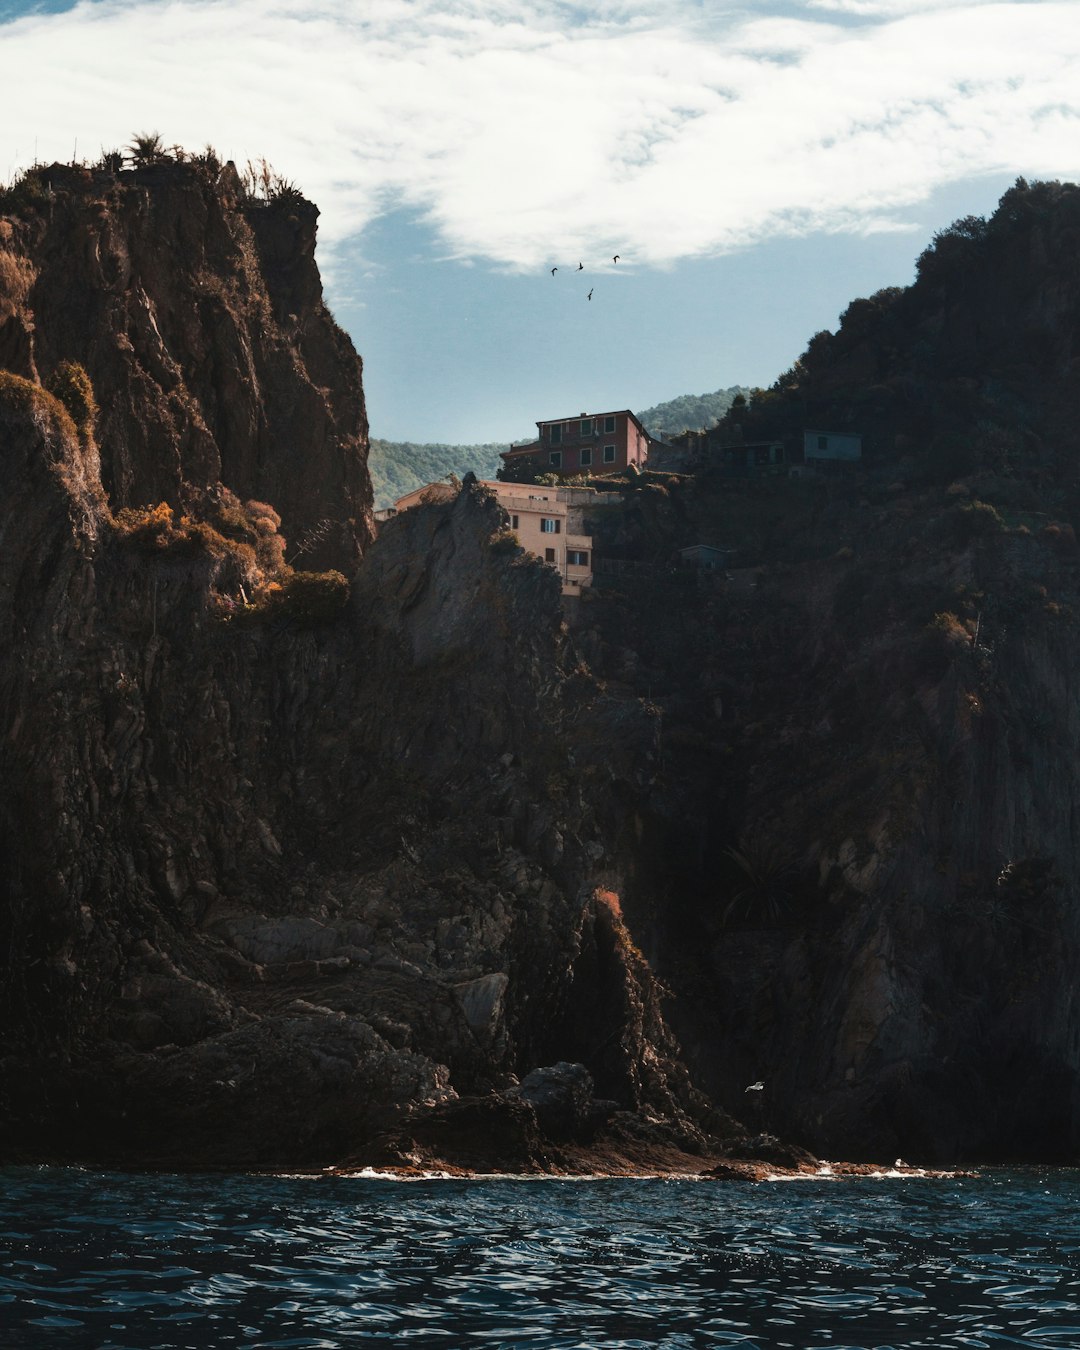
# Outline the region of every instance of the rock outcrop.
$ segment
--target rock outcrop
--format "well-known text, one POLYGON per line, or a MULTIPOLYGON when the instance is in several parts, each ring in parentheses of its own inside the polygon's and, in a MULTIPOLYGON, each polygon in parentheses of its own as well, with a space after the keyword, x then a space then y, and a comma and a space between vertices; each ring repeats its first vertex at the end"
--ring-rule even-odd
POLYGON ((626 811, 654 769, 656 720, 639 700, 612 700, 579 663, 563 626, 557 577, 533 558, 489 546, 505 517, 480 486, 396 520, 371 544, 359 360, 322 307, 312 256, 315 210, 300 199, 255 205, 200 165, 162 163, 137 172, 41 170, 44 198, 1 223, 6 275, 34 279, 7 300, 1 344, 15 368, 0 375, 0 985, 0 1145, 8 1156, 96 1158, 155 1163, 298 1165, 428 1154, 546 1166, 545 1117, 572 1143, 615 1109, 668 1123, 681 1142, 703 1146, 707 1103, 692 1089, 660 1012, 660 993, 618 914, 621 842, 634 831, 626 811), (328 517, 333 523, 307 561, 337 563, 351 574, 290 573, 280 543, 328 517), (572 1106, 562 1113, 517 1080, 563 1060, 576 1066, 572 1106), (490 1139, 467 1122, 495 1121, 490 1139))

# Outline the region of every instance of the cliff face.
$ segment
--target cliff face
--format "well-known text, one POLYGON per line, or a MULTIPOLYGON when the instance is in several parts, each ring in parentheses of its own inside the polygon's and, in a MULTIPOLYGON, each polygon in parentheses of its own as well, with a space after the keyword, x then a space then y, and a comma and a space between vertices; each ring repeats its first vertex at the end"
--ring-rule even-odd
POLYGON ((795 369, 720 426, 715 445, 774 438, 800 448, 804 428, 864 433, 864 458, 858 469, 815 478, 736 480, 707 465, 697 479, 639 485, 622 517, 605 526, 613 546, 648 559, 699 541, 737 550, 729 573, 716 580, 643 567, 631 586, 616 577, 595 596, 583 644, 594 669, 630 692, 649 693, 663 715, 662 770, 652 787, 628 910, 657 972, 676 992, 671 1015, 698 1082, 732 1108, 748 1082, 764 1079, 757 1119, 819 1150, 930 1157, 1074 1159, 1080 1149, 1080 1015, 1073 992, 1080 945, 1076 670, 1080 607, 1077 498, 1080 189, 1059 185, 1019 186, 990 222, 960 222, 923 257, 914 287, 852 303, 837 334, 818 334, 795 369))
POLYGON ((704 1150, 738 1131, 695 1090, 664 1018, 653 967, 676 997, 666 1007, 696 1081, 723 1106, 832 1155, 1073 1158, 1080 1142, 1080 1020, 1071 990, 1080 941, 1076 691, 1080 590, 1075 189, 1016 189, 996 220, 947 232, 921 264, 917 286, 852 304, 837 335, 818 335, 795 369, 726 420, 718 437, 800 441, 804 427, 865 431, 865 461, 851 476, 735 482, 707 468, 697 479, 627 483, 627 506, 595 523, 599 545, 643 561, 700 541, 737 549, 736 567, 716 580, 649 566, 599 582, 567 632, 555 576, 501 533, 506 517, 478 486, 394 520, 371 542, 360 363, 321 305, 313 260, 314 208, 292 195, 251 203, 233 176, 203 163, 161 163, 132 173, 43 169, 0 220, 0 1144, 8 1154, 249 1165, 452 1158, 480 1166, 573 1165, 573 1150, 599 1138, 639 1163, 667 1148, 704 1150), (350 572, 293 574, 283 559, 303 545, 306 561, 350 572))
POLYGON ((19 207, 0 222, 0 293, 0 369, 45 382, 63 361, 80 363, 88 372, 98 400, 103 483, 114 510, 166 501, 183 508, 193 492, 222 483, 239 497, 278 503, 288 537, 295 542, 325 522, 313 559, 351 568, 371 537, 371 492, 366 470, 367 430, 359 358, 325 307, 314 257, 317 209, 296 193, 265 201, 249 198, 231 166, 169 162, 120 172, 51 166, 28 178, 19 207))
POLYGON ((656 720, 639 703, 608 700, 568 646, 555 575, 517 549, 491 545, 504 515, 479 487, 391 523, 347 582, 336 574, 289 577, 277 532, 332 518, 323 556, 346 563, 369 541, 360 363, 319 302, 313 208, 245 205, 192 165, 165 164, 132 176, 53 170, 45 199, 1 225, 10 289, 0 337, 16 371, 0 372, 0 848, 2 1011, 0 1143, 9 1154, 166 1162, 299 1163, 445 1156, 446 1140, 477 1164, 536 1165, 553 1139, 579 1143, 612 1118, 631 1142, 664 1116, 669 1138, 701 1148, 706 1103, 691 1087, 659 1010, 659 993, 618 912, 626 811, 652 772, 656 720), (76 359, 90 372, 102 413, 92 427, 69 366, 76 359), (55 386, 77 416, 35 382, 55 386))

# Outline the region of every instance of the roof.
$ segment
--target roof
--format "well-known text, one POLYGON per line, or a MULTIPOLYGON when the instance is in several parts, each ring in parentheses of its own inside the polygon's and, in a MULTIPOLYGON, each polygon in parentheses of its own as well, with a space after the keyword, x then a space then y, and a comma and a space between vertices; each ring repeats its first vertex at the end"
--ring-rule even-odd
POLYGON ((600 413, 582 413, 551 419, 538 420, 536 424, 538 428, 555 424, 559 424, 569 421, 576 421, 583 418, 596 420, 605 417, 624 415, 630 418, 644 435, 648 437, 649 433, 635 413, 628 409, 618 409, 614 410, 607 410, 600 413))

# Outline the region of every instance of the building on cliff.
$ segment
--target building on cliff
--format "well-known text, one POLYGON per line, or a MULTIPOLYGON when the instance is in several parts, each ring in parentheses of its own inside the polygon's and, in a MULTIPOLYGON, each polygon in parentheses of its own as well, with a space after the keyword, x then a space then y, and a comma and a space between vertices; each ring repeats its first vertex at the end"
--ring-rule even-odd
POLYGON ((569 476, 584 474, 595 476, 622 472, 632 466, 643 467, 654 444, 654 440, 634 413, 629 410, 620 411, 537 422, 538 434, 537 440, 501 452, 506 476, 529 476, 539 473, 569 476))
MULTIPOLYGON (((586 531, 585 516, 589 509, 620 504, 622 497, 615 493, 597 493, 589 488, 566 488, 482 480, 479 485, 492 492, 508 515, 510 526, 525 549, 543 560, 560 573, 563 595, 576 595, 593 583, 593 539, 586 531)), ((419 505, 451 500, 459 489, 450 483, 436 482, 424 486, 400 497, 385 515, 392 516, 419 505)))

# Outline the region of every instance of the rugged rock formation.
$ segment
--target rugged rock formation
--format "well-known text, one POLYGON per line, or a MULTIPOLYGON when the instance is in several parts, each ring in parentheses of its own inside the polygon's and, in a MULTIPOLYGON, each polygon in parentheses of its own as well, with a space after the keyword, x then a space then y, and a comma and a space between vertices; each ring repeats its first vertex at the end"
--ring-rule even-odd
POLYGON ((478 1155, 476 1121, 496 1121, 489 1157, 520 1166, 552 1165, 543 1120, 569 1143, 617 1111, 668 1146, 704 1147, 702 1126, 727 1128, 689 1084, 659 1010, 659 993, 619 914, 620 850, 635 828, 626 813, 652 772, 657 724, 639 700, 611 700, 578 663, 563 626, 557 578, 539 562, 489 545, 504 515, 480 488, 467 488, 451 506, 418 509, 387 527, 347 586, 338 576, 322 609, 281 564, 274 507, 290 531, 330 516, 327 559, 346 562, 369 537, 359 361, 321 306, 312 256, 314 209, 302 202, 253 206, 197 165, 163 164, 135 173, 45 170, 46 195, 3 226, 5 276, 34 280, 7 298, 2 342, 17 369, 0 375, 0 872, 3 978, 0 1141, 9 1155, 260 1164, 478 1155), (524 1085, 517 1078, 560 1061, 572 1064, 570 1106, 524 1085), (95 430, 68 387, 84 388, 61 361, 85 364, 103 409, 95 430), (76 418, 34 379, 43 376, 76 409, 76 418))
POLYGON ((89 374, 101 410, 97 426, 104 486, 114 510, 166 501, 183 508, 193 492, 221 482, 238 496, 276 503, 293 544, 325 521, 325 538, 311 554, 326 565, 352 566, 371 536, 366 423, 359 358, 324 306, 314 254, 317 208, 293 192, 269 201, 250 198, 231 165, 222 170, 207 162, 166 162, 120 171, 52 166, 27 176, 0 223, 0 369, 44 383, 63 361, 80 363, 89 374))
POLYGON ((797 479, 736 480, 707 465, 697 479, 641 482, 621 518, 597 522, 611 548, 645 560, 700 541, 737 550, 725 579, 644 566, 596 592, 581 641, 595 671, 626 693, 650 694, 663 716, 662 767, 651 790, 626 911, 656 971, 677 993, 670 1012, 698 1083, 751 1120, 832 1155, 1075 1160, 1080 1147, 1080 1010, 1072 993, 1080 950, 1080 791, 1075 668, 1080 655, 1077 455, 1080 450, 1080 189, 1019 184, 991 221, 960 221, 923 256, 916 286, 851 304, 838 334, 819 334, 795 368, 720 427, 715 444, 779 439, 797 452, 805 428, 863 432, 865 458, 856 473, 797 479))
POLYGON ((922 262, 916 287, 852 305, 837 335, 818 335, 797 367, 726 420, 720 436, 800 440, 805 425, 865 431, 866 462, 852 477, 734 483, 719 474, 627 484, 628 506, 596 523, 601 546, 645 565, 598 586, 566 630, 555 575, 500 536, 504 514, 478 486, 394 520, 371 544, 360 363, 321 305, 312 255, 315 209, 288 191, 269 204, 248 201, 234 175, 202 160, 123 172, 50 168, 0 199, 0 502, 0 1144, 6 1155, 256 1165, 378 1161, 399 1166, 639 1167, 721 1163, 717 1176, 816 1166, 798 1145, 859 1156, 1075 1158, 1080 1117, 1080 1016, 1070 990, 1080 945, 1079 730, 1070 673, 1079 658, 1076 189, 1017 187, 994 220, 946 233, 922 262), (740 565, 716 582, 645 562, 697 541, 737 548, 740 565), (750 1125, 749 1138, 695 1090, 666 1023, 652 966, 675 996, 666 1006, 697 1083, 750 1125), (347 571, 292 574, 286 561, 308 531, 305 564, 347 571))

